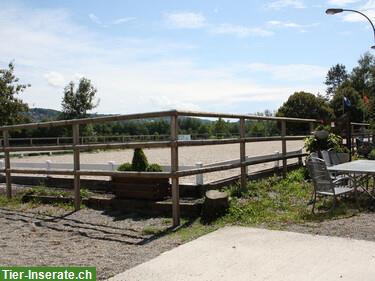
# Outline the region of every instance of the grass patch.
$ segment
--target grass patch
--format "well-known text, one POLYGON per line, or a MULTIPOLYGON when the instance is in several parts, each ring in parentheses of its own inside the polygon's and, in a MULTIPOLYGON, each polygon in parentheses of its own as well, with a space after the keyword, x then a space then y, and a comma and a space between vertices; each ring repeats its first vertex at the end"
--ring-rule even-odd
POLYGON ((55 189, 50 188, 43 186, 35 186, 37 187, 30 188, 23 192, 24 195, 46 196, 61 197, 71 197, 72 195, 72 193, 68 191, 55 189))
MULTIPOLYGON (((322 199, 318 200, 316 206, 317 214, 312 214, 311 209, 307 204, 310 200, 313 189, 312 183, 306 179, 306 172, 303 168, 290 172, 285 179, 276 176, 261 180, 253 181, 249 182, 246 188, 241 188, 238 184, 223 188, 230 194, 230 206, 226 215, 207 225, 202 223, 199 219, 187 224, 175 233, 183 241, 188 241, 227 225, 259 226, 274 229, 281 229, 290 224, 302 224, 308 222, 317 222, 325 220, 329 220, 352 216, 358 213, 358 210, 353 199, 341 198, 333 213, 328 211, 332 203, 332 198, 322 199)), ((362 200, 362 205, 367 204, 362 200)))
POLYGON ((158 227, 149 226, 144 228, 143 227, 142 234, 145 235, 157 235, 162 233, 166 230, 158 227))

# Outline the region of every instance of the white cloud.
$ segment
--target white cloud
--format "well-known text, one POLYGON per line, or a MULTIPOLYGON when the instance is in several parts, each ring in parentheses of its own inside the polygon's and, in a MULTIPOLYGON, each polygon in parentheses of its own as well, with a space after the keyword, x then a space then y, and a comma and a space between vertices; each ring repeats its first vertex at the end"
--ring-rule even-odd
POLYGON ((64 76, 60 73, 52 71, 52 72, 47 73, 42 76, 47 80, 48 84, 54 87, 59 87, 63 86, 65 81, 64 76))
POLYGON ((297 64, 278 65, 270 64, 256 63, 252 63, 248 65, 248 70, 255 72, 264 72, 268 73, 275 79, 281 80, 296 81, 307 81, 317 79, 323 81, 325 76, 327 72, 327 68, 322 66, 315 65, 297 64))
POLYGON ((300 0, 275 0, 277 1, 273 1, 266 4, 266 7, 274 9, 278 9, 291 7, 293 8, 300 9, 305 8, 305 4, 300 0))
POLYGON ((215 34, 229 34, 234 35, 240 37, 257 36, 261 36, 261 37, 273 35, 273 32, 259 27, 249 27, 240 25, 224 24, 214 26, 210 27, 210 31, 215 34))
POLYGON ((94 14, 90 13, 88 16, 91 21, 97 24, 102 25, 102 23, 100 19, 94 14))
POLYGON ((314 27, 319 26, 319 23, 307 24, 300 24, 293 22, 287 21, 283 21, 273 20, 267 22, 268 26, 272 28, 272 27, 277 28, 287 28, 296 29, 300 31, 301 32, 306 32, 307 30, 308 29, 314 27))
POLYGON ((137 18, 133 17, 123 17, 125 18, 120 18, 113 21, 112 24, 116 25, 128 22, 133 21, 137 18))
POLYGON ((329 0, 328 3, 332 5, 342 6, 346 6, 346 5, 359 2, 359 0, 329 0))
MULTIPOLYGON (((368 0, 365 4, 355 9, 357 10, 362 11, 371 19, 375 18, 375 0, 368 0)), ((360 22, 367 21, 366 18, 361 15, 356 13, 349 12, 344 14, 343 15, 343 20, 349 22, 360 22)))
POLYGON ((250 26, 229 24, 225 23, 221 24, 216 24, 208 23, 206 19, 202 14, 189 12, 178 12, 174 13, 169 13, 163 14, 169 27, 174 28, 190 29, 194 29, 203 28, 204 30, 214 34, 222 34, 233 35, 242 38, 250 36, 261 36, 261 37, 273 35, 273 32, 261 27, 254 27, 250 26))
POLYGON ((126 17, 115 19, 108 23, 103 23, 100 19, 99 17, 92 13, 91 12, 88 16, 91 21, 96 24, 102 27, 106 28, 110 26, 111 25, 117 25, 133 21, 137 18, 133 17, 126 17))
MULTIPOLYGON (((27 102, 39 107, 60 108, 62 90, 53 91, 44 79, 52 81, 57 87, 66 81, 75 80, 82 76, 89 77, 98 89, 98 97, 101 101, 97 112, 104 113, 122 113, 154 111, 170 108, 175 108, 226 111, 228 105, 249 105, 246 110, 248 113, 253 102, 280 103, 295 91, 303 89, 314 91, 314 83, 307 79, 293 80, 289 77, 315 75, 313 70, 306 71, 306 68, 295 69, 289 76, 285 76, 290 66, 249 65, 248 71, 268 71, 276 79, 288 78, 293 83, 272 83, 252 80, 251 75, 239 76, 238 73, 243 73, 244 65, 226 65, 222 67, 201 65, 186 57, 181 57, 181 50, 195 47, 176 42, 160 41, 153 39, 107 37, 93 33, 74 22, 67 11, 59 10, 26 9, 21 7, 11 8, 3 7, 0 11, 0 38, 7 38, 7 44, 0 44, 1 60, 10 61, 15 58, 16 74, 25 83, 31 83, 32 87, 27 89, 23 98, 27 102)), ((249 35, 255 34, 245 30, 237 34, 249 35)), ((210 32, 213 27, 209 26, 205 32, 210 32)))
POLYGON ((165 13, 164 16, 167 23, 169 27, 176 28, 181 28, 194 29, 203 27, 205 24, 206 19, 205 18, 202 14, 198 13, 190 12, 175 12, 173 13, 165 13))

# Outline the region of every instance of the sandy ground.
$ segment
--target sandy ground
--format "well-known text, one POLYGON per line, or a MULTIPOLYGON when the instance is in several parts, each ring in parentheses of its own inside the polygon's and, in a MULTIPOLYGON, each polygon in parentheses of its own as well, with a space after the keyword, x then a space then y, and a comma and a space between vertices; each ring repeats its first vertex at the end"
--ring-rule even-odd
MULTIPOLYGON (((179 148, 179 166, 186 166, 195 165, 198 161, 204 164, 209 164, 229 160, 239 159, 239 144, 228 144, 226 145, 200 146, 194 147, 183 147, 179 148)), ((109 151, 94 153, 81 153, 81 163, 107 163, 113 160, 117 165, 126 162, 131 162, 133 150, 125 150, 109 151)), ((261 155, 272 154, 276 151, 281 151, 281 141, 270 142, 246 143, 246 152, 247 156, 257 156, 261 155)), ((12 158, 10 162, 44 162, 47 160, 57 163, 73 163, 73 154, 64 154, 66 155, 42 156, 33 156, 21 158, 12 158)), ((170 149, 144 149, 145 153, 148 159, 149 163, 157 163, 161 165, 170 165, 170 149)), ((204 175, 204 181, 208 182, 237 175, 241 172, 238 169, 224 171, 211 173, 204 175)), ((303 148, 303 141, 287 141, 287 151, 294 151, 303 148)), ((263 169, 267 167, 272 167, 275 163, 266 163, 248 167, 250 172, 263 169)), ((195 183, 195 177, 188 177, 180 179, 182 183, 195 183)), ((289 164, 297 160, 289 160, 289 164)))

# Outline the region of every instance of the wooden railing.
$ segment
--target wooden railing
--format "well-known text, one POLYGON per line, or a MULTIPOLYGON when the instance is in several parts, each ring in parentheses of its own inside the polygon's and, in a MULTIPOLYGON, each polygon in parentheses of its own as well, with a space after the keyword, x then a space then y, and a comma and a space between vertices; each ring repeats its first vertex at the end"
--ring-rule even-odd
POLYGON ((74 175, 74 204, 76 210, 80 209, 81 200, 80 195, 80 176, 111 176, 115 175, 125 177, 170 178, 172 183, 172 203, 173 225, 176 226, 180 224, 179 191, 179 177, 208 173, 237 168, 241 168, 241 186, 245 186, 247 182, 246 166, 278 160, 282 160, 283 176, 287 171, 287 159, 293 157, 287 154, 287 140, 301 140, 306 136, 287 136, 287 124, 291 122, 302 122, 310 124, 310 132, 314 128, 314 124, 320 120, 292 118, 259 116, 219 113, 196 112, 171 110, 167 111, 136 114, 120 115, 82 119, 56 121, 6 126, 0 127, 3 137, 4 167, 6 182, 6 192, 9 199, 12 195, 11 174, 37 174, 60 175, 74 175), (81 170, 80 159, 80 151, 95 149, 124 149, 127 148, 170 148, 171 168, 169 172, 127 172, 111 171, 81 170), (118 121, 152 118, 170 117, 170 140, 157 141, 80 144, 80 125, 118 121), (178 140, 178 116, 235 119, 239 119, 239 138, 200 140, 178 140), (188 146, 220 145, 225 144, 236 144, 240 144, 240 161, 209 167, 202 167, 183 170, 179 170, 179 159, 178 155, 179 147, 188 146), (41 151, 56 151, 59 150, 73 150, 74 168, 69 170, 55 169, 49 169, 11 168, 10 161, 10 152, 41 151), (13 131, 44 127, 55 127, 57 126, 71 126, 73 143, 56 145, 10 146, 9 141, 9 132, 13 131), (274 157, 270 160, 264 159, 246 159, 246 142, 281 141, 282 149, 280 157, 274 157), (281 135, 274 137, 246 137, 245 130, 245 124, 246 120, 267 120, 281 123, 281 135))

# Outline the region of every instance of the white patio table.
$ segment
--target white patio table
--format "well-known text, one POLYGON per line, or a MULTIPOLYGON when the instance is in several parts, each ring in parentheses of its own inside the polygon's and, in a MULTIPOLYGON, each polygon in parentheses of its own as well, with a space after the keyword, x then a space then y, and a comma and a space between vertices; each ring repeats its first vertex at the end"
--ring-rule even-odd
MULTIPOLYGON (((354 161, 348 162, 328 167, 326 168, 331 172, 338 172, 342 173, 353 174, 355 189, 357 189, 357 179, 356 181, 357 176, 375 176, 375 160, 356 160, 354 161)), ((364 191, 368 193, 371 197, 375 199, 375 197, 368 189, 363 187, 364 191)))

